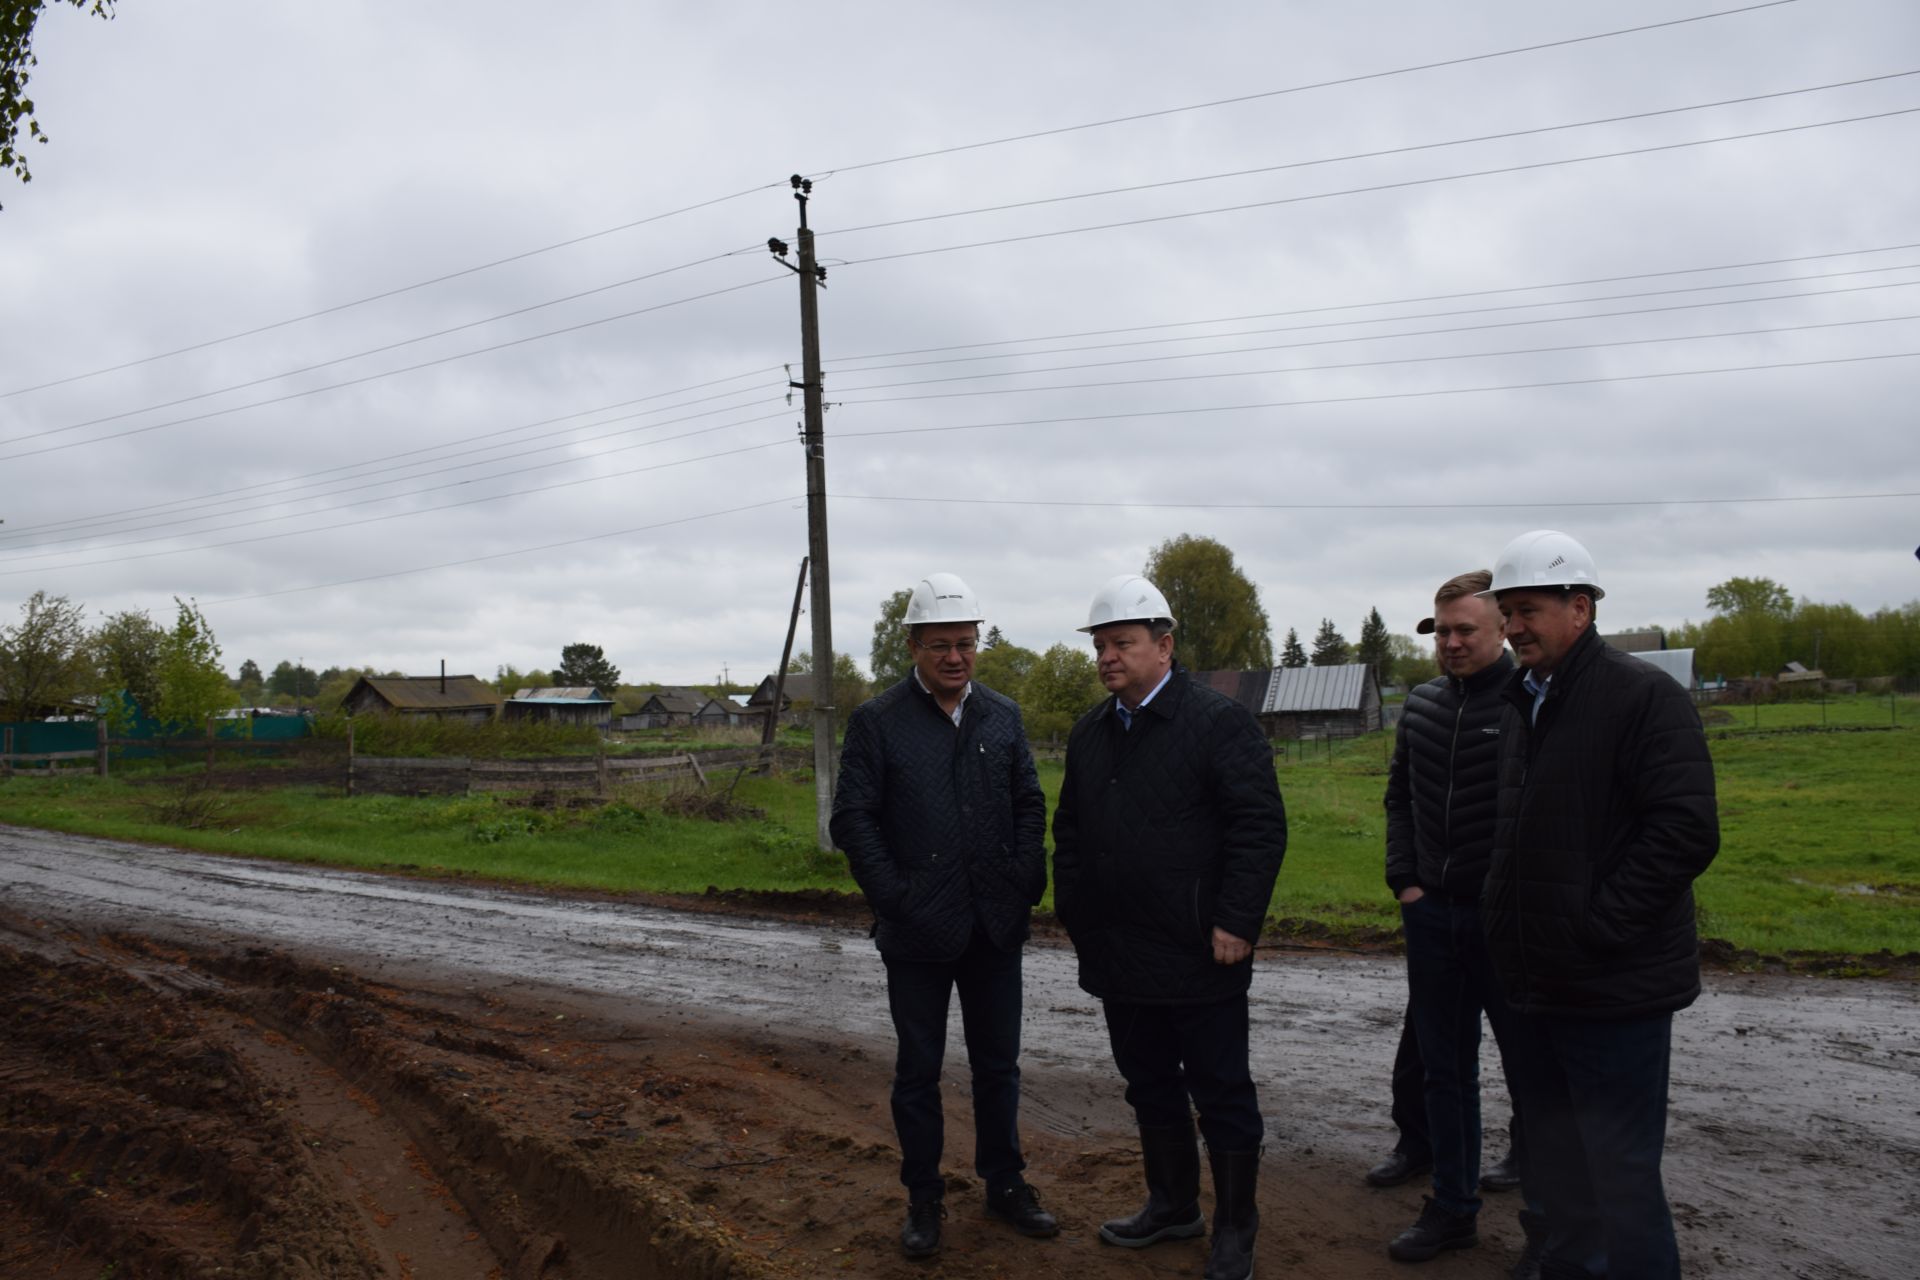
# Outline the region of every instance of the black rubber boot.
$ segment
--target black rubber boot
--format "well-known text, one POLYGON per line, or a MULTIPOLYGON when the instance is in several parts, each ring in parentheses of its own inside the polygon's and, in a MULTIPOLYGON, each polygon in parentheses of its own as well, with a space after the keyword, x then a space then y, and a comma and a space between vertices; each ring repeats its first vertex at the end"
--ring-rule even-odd
POLYGON ((1189 1121, 1180 1125, 1139 1127, 1149 1197, 1144 1207, 1132 1216, 1103 1223, 1098 1234, 1104 1243, 1129 1248, 1141 1248, 1166 1240, 1197 1237, 1205 1233, 1206 1221, 1199 1207, 1199 1153, 1193 1123, 1189 1121))
POLYGON ((1250 1280, 1253 1273, 1255 1241, 1259 1218, 1256 1202, 1257 1179, 1261 1150, 1219 1151, 1208 1148, 1216 1196, 1216 1207, 1211 1248, 1203 1280, 1250 1280))

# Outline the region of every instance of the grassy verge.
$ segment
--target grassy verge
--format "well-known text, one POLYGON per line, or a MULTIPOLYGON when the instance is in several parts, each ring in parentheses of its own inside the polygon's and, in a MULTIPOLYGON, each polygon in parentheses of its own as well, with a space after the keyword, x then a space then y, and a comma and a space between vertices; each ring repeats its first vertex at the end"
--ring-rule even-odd
MULTIPOLYGON (((812 849, 813 795, 809 776, 740 779, 734 796, 759 814, 722 823, 673 813, 661 793, 636 790, 604 805, 547 811, 492 795, 444 799, 342 796, 300 786, 220 795, 196 831, 165 809, 166 788, 81 776, 0 783, 0 822, 179 845, 212 851, 357 867, 471 875, 567 887, 674 892, 819 889, 853 890, 841 858, 812 849)), ((1857 954, 1920 952, 1920 807, 1911 796, 1920 767, 1920 732, 1892 732, 1734 734, 1713 740, 1722 814, 1723 852, 1697 888, 1704 933, 1747 951, 1857 954)), ((1376 735, 1291 754, 1276 765, 1289 810, 1292 839, 1270 914, 1290 931, 1353 939, 1387 936, 1397 929, 1397 913, 1382 880, 1386 739, 1376 735)), ((1058 762, 1041 762, 1041 777, 1052 804, 1062 773, 1058 762)))

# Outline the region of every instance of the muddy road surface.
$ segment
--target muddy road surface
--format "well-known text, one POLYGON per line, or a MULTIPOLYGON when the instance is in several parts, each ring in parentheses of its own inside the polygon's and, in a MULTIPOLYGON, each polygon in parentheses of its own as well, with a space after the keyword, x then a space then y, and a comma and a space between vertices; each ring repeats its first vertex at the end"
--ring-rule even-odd
MULTIPOLYGON (((1183 1241, 1133 1255, 1097 1243, 1098 1220, 1136 1207, 1140 1170, 1096 1005, 1076 988, 1070 951, 1036 944, 1026 959, 1024 1123, 1032 1179, 1064 1226, 1057 1241, 1027 1242, 981 1216, 962 1058, 950 1060, 947 1248, 932 1265, 900 1260, 893 1241, 903 1207, 886 1101, 890 1049, 881 966, 861 931, 256 862, 0 827, 0 1277, 320 1280, 599 1280, 603 1277, 1162 1277, 1199 1274, 1202 1245, 1183 1241)), ((1714 974, 1701 1001, 1677 1019, 1667 1171, 1688 1276, 1905 1279, 1920 1249, 1920 991, 1908 983, 1714 974)), ((1384 1095, 1405 988, 1398 960, 1276 948, 1263 950, 1253 989, 1254 1057, 1269 1133, 1261 1190, 1261 1276, 1404 1278, 1383 1245, 1419 1212, 1421 1187, 1368 1190, 1359 1173, 1392 1145, 1384 1095)), ((1421 1265, 1433 1277, 1503 1276, 1519 1248, 1513 1196, 1488 1196, 1479 1246, 1421 1265)), ((1507 1105, 1488 1050, 1488 1130, 1504 1125, 1507 1105)))

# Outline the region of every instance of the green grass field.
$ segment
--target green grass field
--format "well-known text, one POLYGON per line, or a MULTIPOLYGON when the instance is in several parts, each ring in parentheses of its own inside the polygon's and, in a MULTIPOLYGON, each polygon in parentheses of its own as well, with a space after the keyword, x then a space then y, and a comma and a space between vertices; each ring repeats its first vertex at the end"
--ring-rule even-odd
MULTIPOLYGON (((227 793, 202 830, 188 830, 166 808, 170 788, 74 774, 56 779, 16 777, 0 785, 0 822, 289 860, 587 888, 652 891, 854 889, 840 857, 812 849, 812 785, 809 777, 740 778, 735 796, 765 816, 719 822, 664 813, 659 793, 625 795, 608 804, 555 811, 525 807, 498 795, 440 799, 343 796, 310 787, 227 793)), ((1714 733, 1712 744, 1720 790, 1723 844, 1719 858, 1697 887, 1704 935, 1767 954, 1920 952, 1920 805, 1912 779, 1920 775, 1920 731, 1889 732, 1714 733)), ((1290 817, 1290 847, 1270 913, 1285 929, 1357 940, 1391 936, 1398 916, 1382 879, 1386 737, 1375 735, 1291 753, 1276 765, 1290 817)), ((1041 776, 1051 801, 1060 785, 1061 765, 1042 761, 1041 776)))

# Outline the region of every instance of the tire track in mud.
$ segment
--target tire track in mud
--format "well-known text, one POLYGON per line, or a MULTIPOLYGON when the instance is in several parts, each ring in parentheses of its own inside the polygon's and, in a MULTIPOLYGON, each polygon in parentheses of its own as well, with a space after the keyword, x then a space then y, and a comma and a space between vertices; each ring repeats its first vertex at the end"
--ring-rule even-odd
MULTIPOLYGON (((267 951, 195 957, 136 938, 63 938, 0 920, 0 1201, 29 1224, 7 1249, 29 1267, 35 1251, 81 1277, 115 1274, 185 1280, 220 1274, 244 1280, 597 1280, 601 1277, 751 1277, 772 1273, 745 1259, 675 1190, 605 1175, 581 1149, 514 1122, 540 1064, 513 1045, 334 970, 302 965, 267 951)), ((1 1275, 58 1275, 9 1267, 1 1275)))

